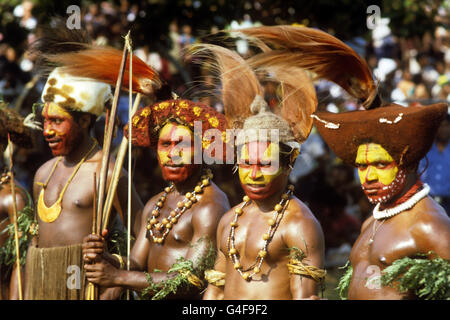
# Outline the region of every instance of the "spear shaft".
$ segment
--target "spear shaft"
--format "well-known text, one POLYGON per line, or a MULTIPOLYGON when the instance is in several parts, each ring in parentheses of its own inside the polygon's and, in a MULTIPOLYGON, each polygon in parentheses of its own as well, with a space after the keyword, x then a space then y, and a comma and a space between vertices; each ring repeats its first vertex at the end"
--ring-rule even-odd
POLYGON ((98 215, 97 222, 97 234, 101 234, 102 221, 102 217, 104 205, 106 185, 107 181, 107 176, 110 156, 111 146, 113 135, 114 127, 118 104, 119 97, 123 80, 128 53, 127 45, 125 44, 124 46, 121 64, 115 89, 113 101, 111 109, 109 116, 107 128, 107 132, 104 140, 103 151, 102 163, 100 175, 98 198, 98 206, 97 211, 98 215))
POLYGON ((18 286, 19 296, 19 300, 23 300, 22 289, 21 269, 20 260, 19 238, 18 235, 17 212, 16 197, 14 176, 13 169, 12 143, 10 139, 10 135, 8 132, 9 159, 9 172, 10 178, 11 192, 13 200, 13 219, 14 233, 16 252, 16 266, 18 286))

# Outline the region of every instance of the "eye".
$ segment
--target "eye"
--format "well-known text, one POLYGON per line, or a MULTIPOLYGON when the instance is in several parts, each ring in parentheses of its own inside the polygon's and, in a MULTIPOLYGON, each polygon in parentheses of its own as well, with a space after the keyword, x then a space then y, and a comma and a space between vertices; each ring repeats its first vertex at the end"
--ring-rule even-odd
POLYGON ((53 122, 58 125, 62 123, 64 121, 62 119, 56 118, 52 120, 54 121, 53 122))
POLYGON ((356 165, 359 170, 363 171, 367 169, 367 164, 358 164, 356 165))
POLYGON ((165 147, 169 147, 170 146, 170 142, 168 141, 163 141, 159 143, 161 147, 162 146, 165 147))
POLYGON ((388 163, 384 163, 380 162, 381 163, 377 163, 376 166, 378 169, 382 169, 386 168, 389 164, 388 163))

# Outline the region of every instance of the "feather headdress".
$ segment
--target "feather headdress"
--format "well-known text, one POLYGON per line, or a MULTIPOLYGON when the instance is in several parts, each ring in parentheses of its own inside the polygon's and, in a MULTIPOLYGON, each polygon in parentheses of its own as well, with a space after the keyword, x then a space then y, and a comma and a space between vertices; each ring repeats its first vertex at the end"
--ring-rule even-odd
POLYGON ((208 58, 214 69, 219 74, 222 84, 222 99, 226 116, 229 124, 234 128, 243 128, 246 120, 258 113, 261 124, 270 128, 269 122, 273 120, 272 124, 284 122, 288 124, 291 133, 286 135, 299 142, 303 142, 307 137, 312 127, 312 120, 309 116, 316 110, 317 104, 314 88, 306 74, 298 68, 293 69, 286 65, 282 64, 277 65, 273 64, 260 65, 257 71, 252 69, 238 53, 219 46, 208 44, 202 44, 191 47, 193 53, 208 58), (281 86, 281 105, 275 108, 274 112, 270 111, 263 98, 264 92, 261 84, 255 71, 272 74, 270 80, 279 82, 281 86), (277 114, 279 119, 269 116, 273 113, 277 114))
MULTIPOLYGON (((56 17, 54 26, 46 29, 43 36, 33 43, 30 52, 37 55, 41 72, 48 75, 55 67, 59 67, 62 72, 67 73, 73 76, 89 78, 115 86, 120 68, 122 57, 122 51, 111 47, 103 46, 97 46, 90 44, 90 40, 86 33, 79 29, 70 30, 65 25, 65 21, 56 17)), ((133 92, 137 92, 147 95, 154 93, 154 91, 160 88, 162 84, 157 72, 147 65, 144 61, 133 55, 132 59, 133 63, 132 88, 133 92)), ((128 58, 125 68, 123 83, 123 89, 128 91, 129 79, 129 64, 130 58, 128 58)))
POLYGON ((284 26, 273 26, 269 27, 258 27, 238 30, 256 45, 263 43, 261 47, 262 53, 256 55, 247 62, 254 67, 282 63, 286 65, 304 68, 312 72, 316 73, 317 77, 332 81, 339 85, 354 97, 358 98, 366 110, 338 113, 318 112, 313 115, 315 124, 320 134, 338 157, 348 164, 354 165, 358 147, 363 143, 372 142, 382 145, 399 165, 406 167, 415 167, 431 146, 439 126, 447 111, 447 104, 443 103, 427 106, 415 106, 405 107, 395 104, 383 105, 377 92, 377 88, 367 64, 355 51, 338 39, 324 32, 304 27, 284 26), (271 46, 274 50, 267 50, 267 46, 271 46))
MULTIPOLYGON (((63 71, 73 75, 95 79, 109 84, 115 86, 118 77, 122 56, 122 51, 111 47, 105 47, 85 45, 83 50, 53 55, 47 55, 48 60, 58 65, 62 66, 63 71)), ((146 95, 152 94, 155 90, 161 88, 161 81, 157 72, 136 56, 133 54, 132 79, 132 90, 146 95)), ((123 88, 128 90, 129 76, 129 68, 130 58, 128 58, 125 68, 123 83, 123 88)))
POLYGON ((377 107, 381 104, 377 95, 377 88, 367 63, 350 47, 338 39, 322 31, 306 27, 290 26, 263 26, 244 29, 237 31, 261 48, 263 52, 249 59, 248 63, 252 66, 259 67, 264 65, 277 64, 281 63, 288 66, 293 66, 305 69, 315 73, 317 77, 329 80, 338 84, 351 95, 359 100, 366 109, 377 107), (273 50, 267 50, 267 46, 271 46, 273 50))
POLYGON ((236 52, 232 51, 220 46, 209 44, 196 44, 189 47, 191 53, 208 61, 213 73, 220 77, 221 85, 221 99, 224 105, 225 113, 228 123, 231 128, 241 128, 245 120, 252 115, 250 106, 256 95, 263 95, 263 89, 254 71, 247 65, 242 57, 236 52))

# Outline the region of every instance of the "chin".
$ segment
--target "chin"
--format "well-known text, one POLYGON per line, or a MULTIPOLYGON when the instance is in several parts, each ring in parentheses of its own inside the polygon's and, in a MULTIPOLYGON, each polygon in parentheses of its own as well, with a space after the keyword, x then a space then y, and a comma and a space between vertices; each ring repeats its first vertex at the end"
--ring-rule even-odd
POLYGON ((51 149, 51 151, 53 155, 53 156, 57 157, 58 156, 64 156, 68 155, 68 152, 66 150, 56 149, 51 149))
POLYGON ((179 183, 183 182, 187 180, 189 176, 189 172, 187 170, 183 170, 183 168, 178 169, 180 170, 167 170, 163 169, 163 179, 174 183, 179 183))
POLYGON ((251 186, 245 185, 241 185, 244 190, 247 196, 252 200, 263 200, 273 195, 276 191, 277 190, 272 190, 272 188, 268 188, 268 185, 261 187, 256 188, 251 186))

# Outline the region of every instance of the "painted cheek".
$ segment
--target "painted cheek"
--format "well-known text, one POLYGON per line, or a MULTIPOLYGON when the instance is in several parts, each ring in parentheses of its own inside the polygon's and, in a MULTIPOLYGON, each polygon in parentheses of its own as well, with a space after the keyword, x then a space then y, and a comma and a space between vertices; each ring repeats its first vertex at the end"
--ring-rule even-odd
POLYGON ((377 169, 376 168, 379 181, 385 185, 389 185, 390 184, 394 181, 396 177, 398 172, 398 167, 396 166, 392 166, 394 167, 381 169, 377 169))
POLYGON ((365 183, 366 181, 366 179, 368 168, 364 170, 360 169, 358 169, 358 174, 360 181, 361 185, 365 183))
POLYGON ((247 182, 247 177, 249 177, 251 173, 251 168, 250 168, 239 166, 239 178, 242 184, 246 184, 247 182))
POLYGON ((268 169, 267 171, 263 170, 262 169, 262 173, 264 177, 264 181, 268 184, 275 180, 282 172, 282 170, 281 168, 277 168, 279 169, 275 172, 273 172, 273 169, 268 169))

